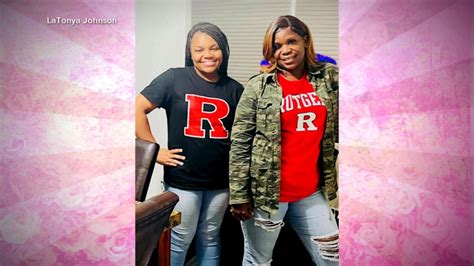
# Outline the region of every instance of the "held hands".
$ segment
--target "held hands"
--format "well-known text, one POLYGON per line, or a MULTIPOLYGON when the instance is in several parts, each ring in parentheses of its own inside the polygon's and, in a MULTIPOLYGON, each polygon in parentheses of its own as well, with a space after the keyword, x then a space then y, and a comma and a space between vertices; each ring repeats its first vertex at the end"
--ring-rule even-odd
POLYGON ((253 210, 251 202, 246 203, 238 204, 231 205, 231 207, 230 211, 233 217, 241 221, 246 220, 252 217, 253 215, 253 210))
POLYGON ((157 161, 160 164, 166 166, 170 166, 175 167, 179 165, 182 166, 183 164, 183 160, 185 160, 185 156, 180 155, 178 154, 184 151, 181 149, 175 149, 169 150, 164 148, 159 150, 157 161))

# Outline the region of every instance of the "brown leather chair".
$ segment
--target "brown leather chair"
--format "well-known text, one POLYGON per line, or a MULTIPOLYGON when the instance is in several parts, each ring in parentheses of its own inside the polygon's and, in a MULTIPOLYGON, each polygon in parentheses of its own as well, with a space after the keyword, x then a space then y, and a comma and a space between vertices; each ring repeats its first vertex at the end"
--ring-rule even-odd
POLYGON ((170 215, 179 199, 177 195, 171 192, 165 192, 156 196, 152 197, 145 201, 146 196, 151 179, 159 149, 159 144, 140 139, 136 139, 136 194, 135 198, 137 202, 136 207, 136 265, 147 265, 153 252, 157 248, 159 240, 164 228, 168 225, 170 215))
POLYGON ((146 196, 153 172, 160 146, 156 143, 140 139, 136 139, 135 156, 136 192, 135 201, 145 201, 146 196))
POLYGON ((168 223, 171 212, 179 199, 177 195, 171 192, 165 192, 136 205, 136 265, 147 265, 154 250, 156 250, 159 240, 164 228, 168 223))

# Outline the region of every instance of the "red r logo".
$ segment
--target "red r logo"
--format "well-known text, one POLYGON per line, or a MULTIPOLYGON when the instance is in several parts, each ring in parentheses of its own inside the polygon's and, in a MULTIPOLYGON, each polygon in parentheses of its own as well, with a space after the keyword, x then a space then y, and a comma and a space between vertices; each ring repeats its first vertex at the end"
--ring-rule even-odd
POLYGON ((205 131, 203 128, 203 120, 207 120, 211 127, 210 134, 210 138, 221 139, 226 139, 229 135, 228 130, 226 130, 222 121, 229 113, 230 108, 226 101, 216 98, 205 97, 192 94, 186 94, 185 99, 188 104, 187 127, 183 130, 186 136, 198 138, 205 138, 205 131), (210 111, 204 111, 204 105, 210 105, 214 107, 214 110, 210 111))

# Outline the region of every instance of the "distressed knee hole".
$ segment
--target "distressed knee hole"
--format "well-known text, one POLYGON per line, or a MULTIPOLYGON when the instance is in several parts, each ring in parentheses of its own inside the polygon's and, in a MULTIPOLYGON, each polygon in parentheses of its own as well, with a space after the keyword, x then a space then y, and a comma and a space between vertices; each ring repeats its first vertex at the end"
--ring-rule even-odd
POLYGON ((284 222, 282 221, 274 221, 263 219, 256 218, 255 221, 255 225, 260 227, 268 231, 274 231, 284 226, 284 222))
POLYGON ((269 261, 265 263, 254 263, 251 265, 258 266, 270 266, 272 261, 271 259, 270 261, 269 261))
POLYGON ((317 245, 319 253, 323 259, 331 261, 339 261, 339 251, 338 247, 339 243, 339 237, 338 232, 336 232, 331 234, 320 236, 318 236, 312 237, 313 242, 317 245))

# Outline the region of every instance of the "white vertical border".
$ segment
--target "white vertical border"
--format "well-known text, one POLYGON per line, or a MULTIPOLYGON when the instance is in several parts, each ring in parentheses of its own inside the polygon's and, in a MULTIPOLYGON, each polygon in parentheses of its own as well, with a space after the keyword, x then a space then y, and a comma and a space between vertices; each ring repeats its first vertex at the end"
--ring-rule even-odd
POLYGON ((296 0, 291 0, 290 7, 290 15, 295 16, 296 16, 296 0))
MULTIPOLYGON (((185 4, 186 8, 186 13, 185 30, 186 34, 188 33, 192 26, 192 0, 186 0, 185 4)), ((186 39, 186 36, 185 37, 186 39)))

